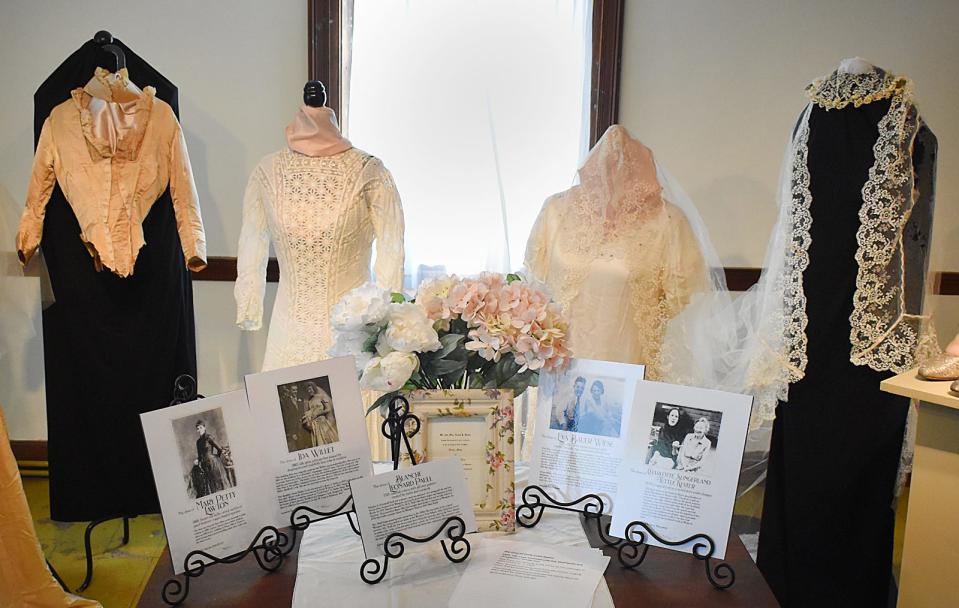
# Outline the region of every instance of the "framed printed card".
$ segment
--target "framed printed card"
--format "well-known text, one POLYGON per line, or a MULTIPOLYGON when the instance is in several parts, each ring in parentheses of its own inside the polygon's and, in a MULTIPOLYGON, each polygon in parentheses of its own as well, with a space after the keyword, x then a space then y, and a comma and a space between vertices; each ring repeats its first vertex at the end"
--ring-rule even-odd
POLYGON ((420 390, 411 392, 407 395, 412 411, 421 420, 421 430, 412 440, 418 463, 446 457, 457 457, 461 459, 479 531, 491 531, 515 532, 515 488, 513 390, 483 389, 462 389, 458 390, 420 390))

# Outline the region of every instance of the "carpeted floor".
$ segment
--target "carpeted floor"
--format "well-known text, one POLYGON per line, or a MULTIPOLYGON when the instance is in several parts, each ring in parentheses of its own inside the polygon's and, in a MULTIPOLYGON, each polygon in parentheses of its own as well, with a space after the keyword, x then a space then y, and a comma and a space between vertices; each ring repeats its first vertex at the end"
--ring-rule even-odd
MULTIPOLYGON (((160 515, 136 517, 130 521, 130 543, 122 546, 122 520, 103 523, 94 530, 91 543, 94 559, 94 574, 91 585, 79 595, 98 600, 106 608, 126 608, 135 606, 143 589, 153 570, 166 543, 160 515)), ((78 587, 84 578, 85 570, 84 534, 86 523, 66 523, 54 522, 49 519, 48 480, 42 477, 23 477, 23 483, 42 547, 47 558, 71 589, 78 587)))

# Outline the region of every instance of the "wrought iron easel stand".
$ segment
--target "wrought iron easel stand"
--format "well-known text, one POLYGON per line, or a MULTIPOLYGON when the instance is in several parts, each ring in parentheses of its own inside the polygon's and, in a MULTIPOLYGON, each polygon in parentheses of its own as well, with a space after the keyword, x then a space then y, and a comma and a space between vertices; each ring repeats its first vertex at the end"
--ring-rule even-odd
MULTIPOLYGON (((252 553, 260 568, 269 573, 279 569, 287 555, 295 548, 298 536, 313 524, 344 515, 354 533, 360 535, 352 495, 339 508, 329 512, 318 511, 306 506, 299 506, 290 514, 290 533, 272 526, 266 526, 260 530, 246 549, 223 558, 217 557, 203 551, 192 551, 185 557, 183 578, 172 577, 164 584, 161 595, 164 602, 171 606, 178 606, 185 602, 190 592, 190 581, 203 575, 207 567, 218 564, 231 564, 239 562, 252 553)), ((376 558, 368 558, 360 566, 360 578, 368 584, 376 584, 386 576, 390 559, 399 559, 405 552, 405 543, 427 543, 442 535, 441 544, 445 555, 451 562, 460 563, 468 558, 471 550, 469 541, 465 538, 466 528, 464 520, 459 517, 450 517, 429 537, 417 538, 398 532, 391 533, 384 541, 384 556, 381 561, 376 558)), ((389 402, 389 412, 381 427, 382 434, 390 440, 393 470, 397 470, 404 445, 412 464, 417 464, 410 440, 420 429, 420 420, 410 412, 409 402, 399 394, 389 402)))
POLYGON ((531 528, 537 525, 546 509, 551 509, 579 513, 588 523, 594 520, 600 540, 608 547, 616 549, 618 561, 624 568, 637 569, 645 560, 649 547, 647 541, 650 537, 668 547, 680 547, 696 541, 692 546, 692 553, 695 558, 704 561, 707 579, 713 587, 720 590, 729 589, 735 582, 735 570, 726 562, 713 563, 716 545, 713 539, 707 534, 698 534, 676 541, 667 540, 656 533, 650 525, 640 521, 631 521, 626 528, 624 540, 611 536, 609 523, 603 525, 604 503, 597 494, 588 494, 570 502, 565 502, 554 498, 540 486, 530 484, 522 492, 522 504, 517 506, 516 519, 520 526, 531 528))

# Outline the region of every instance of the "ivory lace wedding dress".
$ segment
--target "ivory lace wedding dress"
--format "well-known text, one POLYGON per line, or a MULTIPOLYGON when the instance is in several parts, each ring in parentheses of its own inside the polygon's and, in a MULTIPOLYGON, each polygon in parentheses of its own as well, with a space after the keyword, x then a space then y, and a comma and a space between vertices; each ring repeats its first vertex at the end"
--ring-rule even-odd
POLYGON ((245 196, 238 256, 238 276, 234 292, 237 305, 237 324, 246 331, 261 328, 269 246, 272 239, 281 276, 262 369, 268 370, 325 359, 331 343, 328 314, 335 303, 348 291, 370 280, 372 244, 376 240, 375 282, 381 287, 396 290, 402 287, 404 255, 404 221, 400 199, 391 176, 380 160, 353 147, 340 136, 330 109, 303 107, 287 131, 290 148, 264 157, 251 175, 245 196), (295 150, 321 150, 329 155, 311 156, 295 150), (325 140, 334 141, 333 145, 316 145, 325 140))
POLYGON ((667 324, 686 305, 692 294, 709 289, 710 277, 699 240, 688 220, 699 219, 691 205, 677 206, 682 195, 664 192, 651 151, 632 137, 624 127, 613 125, 594 147, 579 172, 580 184, 546 200, 527 243, 526 266, 532 278, 546 283, 571 320, 571 348, 577 357, 647 365, 647 378, 661 377, 660 352, 667 324))

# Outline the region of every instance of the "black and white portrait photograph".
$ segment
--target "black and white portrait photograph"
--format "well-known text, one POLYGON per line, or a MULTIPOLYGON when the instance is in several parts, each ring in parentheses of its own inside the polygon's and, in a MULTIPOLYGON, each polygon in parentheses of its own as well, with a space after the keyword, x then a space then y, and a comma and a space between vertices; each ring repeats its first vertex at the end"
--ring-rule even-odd
POLYGON ((575 370, 564 378, 552 400, 552 407, 550 429, 610 437, 620 437, 622 422, 623 401, 625 390, 625 382, 624 378, 575 373, 575 370))
POLYGON ((331 393, 329 376, 323 376, 277 385, 277 389, 288 451, 292 452, 339 442, 339 435, 331 393))
POLYGON ((230 451, 230 442, 221 409, 215 408, 201 413, 172 420, 172 424, 184 477, 184 485, 189 498, 196 499, 237 486, 236 475, 230 451))
POLYGON ((722 418, 721 412, 664 403, 657 403, 653 413, 646 464, 654 467, 692 472, 708 477, 712 472, 712 458, 718 446, 718 440, 722 418))

